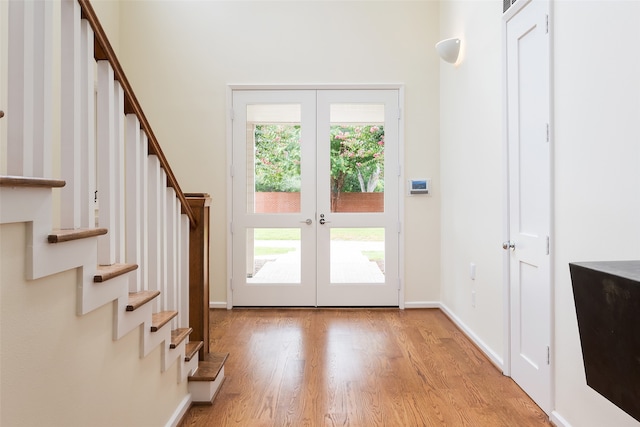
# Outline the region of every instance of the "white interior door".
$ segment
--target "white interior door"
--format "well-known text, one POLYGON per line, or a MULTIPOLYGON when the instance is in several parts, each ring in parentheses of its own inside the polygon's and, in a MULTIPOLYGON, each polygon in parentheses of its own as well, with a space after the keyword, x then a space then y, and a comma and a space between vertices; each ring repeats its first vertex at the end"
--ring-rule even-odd
POLYGON ((398 202, 399 98, 397 90, 320 90, 238 90, 233 92, 232 181, 232 263, 231 291, 233 306, 398 306, 398 247, 399 213, 398 202))
POLYGON ((509 213, 510 241, 505 243, 505 249, 510 250, 510 352, 511 376, 547 414, 551 409, 551 374, 550 367, 551 305, 550 252, 549 240, 550 232, 550 180, 549 87, 549 46, 547 22, 548 3, 544 1, 532 1, 507 22, 507 90, 509 194, 509 213))

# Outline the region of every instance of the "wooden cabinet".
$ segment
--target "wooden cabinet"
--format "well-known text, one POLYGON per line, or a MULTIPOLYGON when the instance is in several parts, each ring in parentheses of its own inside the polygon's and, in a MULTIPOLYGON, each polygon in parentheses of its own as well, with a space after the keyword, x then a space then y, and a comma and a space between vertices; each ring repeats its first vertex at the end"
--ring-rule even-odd
POLYGON ((193 341, 203 341, 204 345, 199 352, 199 360, 203 360, 209 352, 209 233, 211 197, 207 193, 184 193, 195 217, 198 226, 190 228, 189 248, 190 252, 189 260, 189 326, 194 329, 189 338, 193 341))

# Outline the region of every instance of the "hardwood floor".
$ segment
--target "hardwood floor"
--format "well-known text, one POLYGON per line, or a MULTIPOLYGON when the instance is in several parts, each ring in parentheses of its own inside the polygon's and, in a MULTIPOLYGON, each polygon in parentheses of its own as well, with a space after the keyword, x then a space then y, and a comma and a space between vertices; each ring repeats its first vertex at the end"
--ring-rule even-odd
POLYGON ((212 406, 193 406, 183 420, 180 426, 391 426, 551 426, 547 417, 511 379, 503 376, 440 310, 432 309, 398 310, 394 309, 235 309, 210 311, 210 350, 230 352, 225 366, 226 380, 212 406))

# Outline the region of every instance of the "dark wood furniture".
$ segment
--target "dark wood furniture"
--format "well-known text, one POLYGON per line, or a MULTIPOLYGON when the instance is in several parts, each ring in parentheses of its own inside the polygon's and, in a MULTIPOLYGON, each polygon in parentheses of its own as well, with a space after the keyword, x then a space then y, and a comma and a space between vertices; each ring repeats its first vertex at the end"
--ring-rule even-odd
POLYGON ((640 422, 640 261, 609 261, 597 262, 571 263, 570 267, 577 318, 587 384, 603 396, 640 422))

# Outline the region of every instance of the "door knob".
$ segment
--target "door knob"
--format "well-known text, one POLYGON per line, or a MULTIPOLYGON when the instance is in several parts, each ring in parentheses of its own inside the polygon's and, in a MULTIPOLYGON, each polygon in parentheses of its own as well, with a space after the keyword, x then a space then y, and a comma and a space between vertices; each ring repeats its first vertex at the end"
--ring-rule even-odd
POLYGON ((304 221, 299 221, 302 223, 306 223, 304 224, 310 225, 312 224, 312 220, 311 219, 307 219, 304 221))
POLYGON ((512 249, 510 250, 515 250, 515 242, 509 241, 505 241, 504 243, 503 241, 502 248, 505 250, 512 249))

